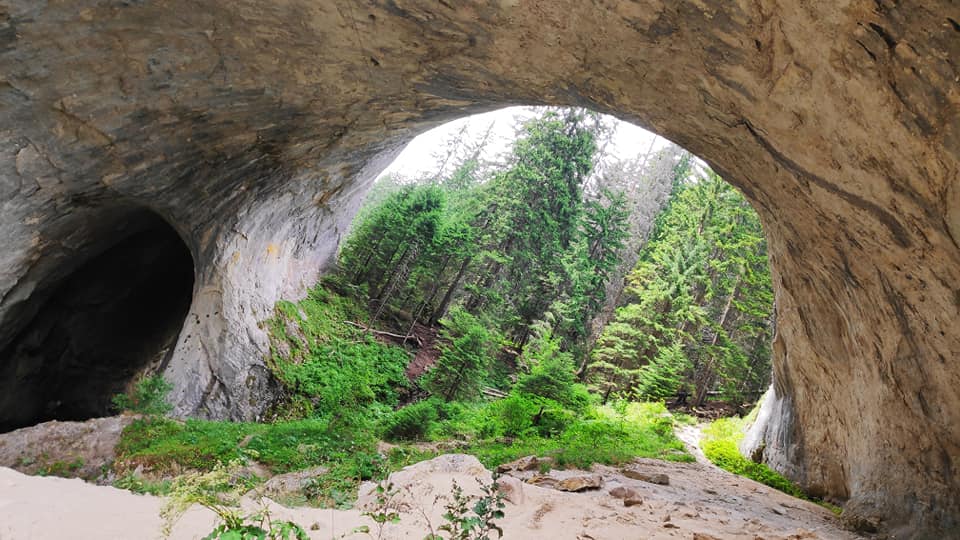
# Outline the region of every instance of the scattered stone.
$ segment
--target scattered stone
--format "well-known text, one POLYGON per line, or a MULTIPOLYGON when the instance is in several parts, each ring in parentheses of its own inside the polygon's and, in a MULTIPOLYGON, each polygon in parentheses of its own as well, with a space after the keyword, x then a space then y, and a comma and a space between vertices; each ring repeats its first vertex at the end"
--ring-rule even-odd
POLYGON ((639 498, 639 495, 637 491, 631 488, 624 486, 618 486, 613 488, 609 492, 609 494, 614 497, 621 499, 635 498, 639 498))
POLYGON ((537 474, 526 480, 527 483, 538 486, 543 487, 554 488, 559 480, 549 475, 537 474))
POLYGON ((644 500, 638 496, 632 496, 624 498, 624 507, 630 507, 635 506, 643 504, 644 500))
POLYGON ((716 537, 708 534, 702 533, 694 533, 692 540, 720 540, 716 537))
POLYGON ((620 471, 623 475, 629 478, 646 482, 662 485, 669 485, 669 476, 664 473, 649 473, 631 468, 625 468, 620 471))
POLYGON ((526 471, 538 469, 541 461, 535 456, 531 455, 531 456, 522 457, 512 462, 499 465, 496 470, 500 473, 504 473, 512 471, 526 471))
POLYGON ((593 473, 567 477, 559 480, 556 484, 555 488, 562 491, 577 492, 593 489, 598 489, 602 486, 603 480, 601 475, 593 473))
POLYGON ((881 519, 875 517, 853 516, 844 516, 843 521, 846 527, 856 532, 873 534, 879 531, 881 519))
POLYGON ((666 523, 662 526, 665 528, 670 529, 674 529, 679 528, 676 524, 670 523, 666 523))
POLYGON ((316 477, 327 473, 329 469, 321 466, 299 471, 278 475, 271 478, 256 490, 262 495, 275 500, 279 497, 294 494, 301 494, 308 481, 316 477))

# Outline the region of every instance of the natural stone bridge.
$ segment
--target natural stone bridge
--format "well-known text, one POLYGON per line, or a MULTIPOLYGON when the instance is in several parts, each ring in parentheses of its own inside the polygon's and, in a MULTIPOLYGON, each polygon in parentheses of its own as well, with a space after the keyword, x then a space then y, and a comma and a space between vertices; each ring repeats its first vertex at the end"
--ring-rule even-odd
POLYGON ((815 493, 848 500, 848 515, 877 519, 898 537, 938 538, 960 528, 960 71, 960 6, 949 0, 898 5, 898 1, 538 0, 204 0, 0 0, 0 424, 10 427, 48 418, 90 415, 136 371, 155 361, 175 381, 179 414, 254 419, 273 395, 263 362, 268 340, 259 326, 278 298, 300 295, 328 262, 365 188, 409 138, 443 121, 509 104, 579 105, 611 113, 667 136, 700 156, 747 195, 765 222, 774 272, 779 331, 775 344, 775 397, 766 403, 765 459, 815 493))

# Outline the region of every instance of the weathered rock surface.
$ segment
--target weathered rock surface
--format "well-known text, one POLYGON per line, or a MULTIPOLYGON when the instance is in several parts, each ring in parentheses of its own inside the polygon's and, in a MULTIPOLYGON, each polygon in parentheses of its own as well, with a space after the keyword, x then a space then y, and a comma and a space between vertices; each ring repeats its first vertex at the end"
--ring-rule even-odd
MULTIPOLYGON (((215 0, 199 6, 185 0, 48 2, 0 0, 0 272, 0 370, 30 365, 41 321, 77 270, 140 230, 142 215, 158 215, 176 231, 192 256, 195 277, 189 309, 169 358, 159 343, 130 366, 148 365, 156 355, 175 386, 178 414, 251 419, 260 415, 275 393, 263 361, 269 343, 260 325, 279 297, 298 297, 324 268, 370 180, 412 135, 444 120, 510 103, 576 104, 614 113, 658 132, 697 153, 743 191, 759 212, 767 231, 778 313, 774 391, 763 431, 763 459, 816 493, 846 501, 847 511, 902 537, 930 537, 960 528, 960 288, 960 71, 960 6, 946 0, 904 5, 885 0, 828 2, 573 2, 439 2, 411 0, 357 4, 295 0, 215 0)), ((60 351, 43 351, 44 365, 57 366, 60 351)))
POLYGON ((553 470, 543 474, 533 474, 526 477, 525 482, 537 486, 555 489, 560 491, 577 492, 598 489, 603 486, 603 478, 600 474, 592 473, 576 470, 553 470))
POLYGON ((40 474, 81 478, 92 481, 101 479, 108 474, 116 456, 115 447, 124 428, 135 420, 135 416, 123 415, 89 420, 84 422, 66 422, 52 421, 5 433, 0 435, 0 466, 12 468, 27 474, 40 474))
POLYGON ((598 489, 603 486, 603 478, 598 474, 579 474, 559 479, 554 487, 561 491, 578 492, 587 490, 598 489))
POLYGON ((293 472, 276 475, 272 477, 263 484, 254 490, 258 495, 267 497, 274 500, 280 500, 295 495, 303 495, 304 491, 308 486, 311 480, 328 472, 328 468, 320 466, 293 472))
POLYGON ((541 463, 545 463, 549 464, 553 460, 541 459, 536 456, 530 455, 532 456, 525 456, 511 462, 505 463, 497 466, 496 470, 500 473, 503 473, 511 471, 529 471, 538 469, 541 463))
POLYGON ((636 468, 629 467, 621 469, 621 473, 628 478, 661 485, 669 485, 669 476, 664 473, 651 472, 638 469, 636 468))

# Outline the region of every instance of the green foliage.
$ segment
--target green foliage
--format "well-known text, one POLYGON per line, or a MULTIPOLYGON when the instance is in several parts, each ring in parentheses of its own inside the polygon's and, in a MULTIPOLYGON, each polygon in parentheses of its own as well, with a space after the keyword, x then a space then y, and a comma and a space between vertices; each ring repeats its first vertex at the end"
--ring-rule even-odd
POLYGON ((534 338, 524 351, 525 360, 533 366, 529 373, 520 375, 515 388, 521 393, 547 398, 576 411, 582 411, 589 403, 589 394, 585 386, 576 383, 575 369, 572 354, 560 351, 560 341, 547 331, 536 333, 534 338))
POLYGON ((425 440, 439 418, 438 410, 439 404, 435 399, 421 401, 402 408, 384 417, 381 422, 382 430, 384 438, 391 441, 404 440, 410 441, 425 440))
POLYGON ((173 481, 167 501, 160 512, 164 522, 163 532, 165 537, 169 536, 173 525, 186 511, 191 505, 198 504, 212 511, 221 522, 203 540, 309 540, 309 537, 302 527, 290 521, 272 521, 266 507, 262 507, 260 511, 249 515, 242 514, 239 508, 240 494, 249 489, 248 483, 240 481, 240 462, 233 462, 227 465, 219 464, 209 471, 190 473, 179 477, 173 481))
POLYGON ((744 457, 738 449, 738 445, 743 436, 745 426, 743 420, 731 418, 721 418, 712 423, 703 430, 704 435, 701 446, 707 458, 716 465, 725 470, 754 480, 796 497, 807 498, 798 486, 764 464, 754 462, 744 457))
POLYGON ((113 482, 113 486, 120 489, 125 489, 137 494, 147 494, 157 496, 167 495, 172 488, 172 482, 168 480, 153 481, 142 477, 132 472, 122 475, 113 482))
MULTIPOLYGON (((381 481, 376 486, 376 496, 373 509, 365 512, 362 515, 366 516, 373 520, 377 527, 377 534, 375 538, 379 539, 383 538, 384 529, 387 523, 397 523, 401 520, 399 514, 401 502, 398 497, 399 491, 395 489, 392 483, 381 481)), ((354 532, 365 532, 369 534, 369 528, 365 526, 354 530, 354 532)))
POLYGON ((461 487, 454 480, 452 488, 452 501, 445 505, 446 512, 442 516, 448 522, 438 528, 449 534, 449 540, 490 540, 490 535, 495 532, 498 538, 503 537, 503 530, 496 524, 495 520, 504 518, 504 495, 500 492, 496 474, 491 484, 485 484, 478 479, 481 487, 481 494, 478 498, 465 495, 461 487))
POLYGON ((84 465, 84 460, 81 458, 77 458, 71 461, 58 460, 51 463, 43 463, 37 470, 36 474, 39 476, 53 476, 67 478, 76 477, 78 472, 84 465))
POLYGON ((761 392, 769 384, 773 296, 764 238, 759 219, 741 195, 712 172, 692 183, 677 183, 667 210, 658 217, 654 236, 641 252, 639 262, 628 278, 626 293, 631 301, 617 311, 615 320, 607 326, 592 353, 590 381, 604 396, 633 394, 639 399, 663 399, 686 387, 691 390, 693 405, 701 405, 710 391, 718 389, 725 399, 742 401, 761 392))
POLYGON ((435 366, 426 373, 420 381, 422 386, 434 395, 449 401, 456 399, 469 399, 477 396, 486 375, 488 365, 497 339, 480 320, 461 309, 456 309, 451 312, 450 319, 443 322, 444 327, 440 334, 441 339, 444 343, 440 348, 441 354, 435 366))
POLYGON ((683 444, 673 435, 671 418, 661 403, 630 403, 616 409, 610 406, 591 406, 578 415, 547 399, 514 393, 505 399, 466 407, 457 415, 441 423, 437 433, 443 436, 469 441, 465 451, 478 457, 486 466, 491 467, 528 455, 551 456, 558 466, 569 465, 588 469, 594 463, 615 465, 628 462, 636 457, 648 457, 678 461, 693 460, 684 450, 683 444))
POLYGON ((184 469, 204 471, 239 460, 253 459, 268 466, 278 473, 292 471, 343 460, 348 457, 372 451, 375 445, 372 435, 364 432, 345 432, 331 428, 327 420, 315 419, 269 424, 223 422, 192 419, 182 422, 169 419, 138 419, 125 429, 117 446, 118 461, 131 469, 139 465, 156 472, 184 469))
POLYGON ((315 417, 328 419, 332 427, 347 430, 366 424, 379 408, 395 406, 399 391, 408 385, 404 372, 409 356, 402 348, 385 345, 347 322, 363 319, 365 311, 351 298, 335 293, 330 288, 335 284, 327 283, 312 289, 307 298, 297 304, 278 302, 276 317, 269 322, 273 353, 270 368, 286 389, 287 401, 276 411, 279 417, 315 417))
POLYGON ((461 304, 473 315, 487 315, 491 327, 523 346, 534 322, 542 318, 551 305, 564 316, 557 320, 557 329, 568 347, 585 341, 588 322, 603 304, 606 284, 618 262, 628 226, 624 194, 605 191, 586 197, 582 186, 592 170, 601 123, 593 112, 552 109, 523 124, 508 163, 481 179, 476 154, 465 156, 433 177, 418 185, 399 186, 393 178, 378 188, 370 204, 358 216, 340 254, 340 280, 371 305, 374 321, 385 313, 414 327, 415 322, 437 323, 454 305, 461 304))
POLYGON ((145 376, 135 384, 131 394, 118 394, 113 396, 112 401, 113 407, 118 411, 126 411, 148 415, 164 415, 170 412, 173 408, 171 404, 167 402, 167 396, 173 387, 171 383, 167 382, 160 374, 145 376))

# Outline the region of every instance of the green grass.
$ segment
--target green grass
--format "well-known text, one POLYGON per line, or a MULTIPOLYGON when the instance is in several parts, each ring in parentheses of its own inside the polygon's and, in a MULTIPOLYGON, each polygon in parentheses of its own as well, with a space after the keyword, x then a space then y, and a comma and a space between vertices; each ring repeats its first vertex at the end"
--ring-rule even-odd
POLYGON ((614 465, 625 463, 637 457, 646 457, 680 461, 693 461, 673 432, 673 420, 661 403, 625 403, 618 406, 588 406, 585 412, 577 414, 550 400, 523 395, 513 394, 506 399, 484 403, 443 403, 435 399, 410 406, 420 414, 408 415, 402 409, 383 422, 387 436, 409 432, 397 429, 398 424, 411 418, 430 424, 411 431, 412 439, 427 439, 438 442, 459 441, 464 444, 464 452, 476 455, 485 466, 492 467, 527 455, 552 456, 556 465, 588 468, 595 463, 614 465), (429 414, 421 412, 431 406, 437 409, 429 414))
POLYGON ((147 494, 157 496, 163 496, 170 493, 172 485, 172 481, 166 479, 154 481, 137 475, 134 473, 128 473, 114 480, 113 486, 121 489, 125 489, 138 494, 147 494))
POLYGON ((268 466, 274 473, 282 473, 340 461, 358 452, 371 452, 374 444, 373 439, 360 433, 340 433, 331 429, 328 420, 311 419, 270 424, 211 421, 193 419, 182 422, 164 418, 145 418, 134 422, 124 430, 117 447, 117 459, 127 470, 142 465, 151 471, 159 473, 182 470, 210 471, 218 464, 225 465, 237 460, 253 460, 268 466))
MULTIPOLYGON (((555 466, 588 468, 595 463, 618 465, 639 457, 694 461, 673 433, 674 420, 661 403, 620 403, 615 406, 598 406, 586 393, 572 406, 515 389, 507 398, 488 402, 445 402, 435 398, 394 411, 399 393, 407 383, 403 372, 410 355, 403 348, 381 343, 345 321, 364 321, 366 309, 354 300, 333 291, 333 286, 321 284, 299 303, 279 302, 273 319, 268 322, 272 354, 268 365, 285 388, 286 401, 275 411, 273 423, 250 423, 197 420, 179 421, 155 416, 136 420, 124 430, 117 448, 118 486, 138 492, 161 492, 170 487, 153 483, 130 473, 142 465, 149 478, 194 472, 204 473, 239 463, 260 463, 276 474, 324 465, 329 471, 308 481, 303 502, 334 507, 350 506, 361 481, 384 478, 388 473, 438 454, 413 445, 399 445, 383 456, 376 454, 377 439, 446 442, 476 456, 489 468, 528 455, 553 458, 555 466)), ((257 482, 245 476, 241 482, 257 482)))
POLYGON ((575 419, 558 434, 548 437, 535 433, 526 433, 511 440, 496 438, 479 441, 470 445, 466 451, 477 456, 486 466, 491 467, 529 455, 552 458, 558 467, 574 467, 587 469, 595 463, 610 465, 619 465, 641 457, 690 462, 695 459, 684 450, 683 444, 673 434, 672 421, 661 403, 630 403, 620 412, 609 406, 593 406, 581 417, 575 419))

